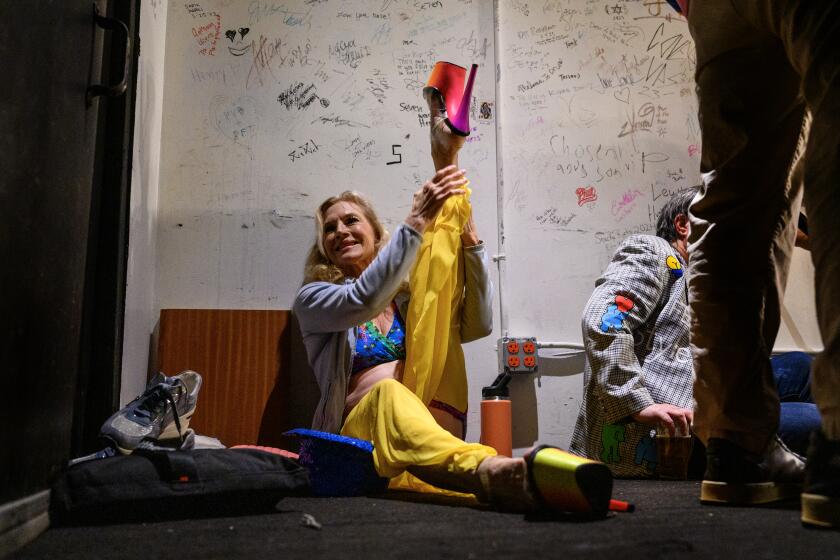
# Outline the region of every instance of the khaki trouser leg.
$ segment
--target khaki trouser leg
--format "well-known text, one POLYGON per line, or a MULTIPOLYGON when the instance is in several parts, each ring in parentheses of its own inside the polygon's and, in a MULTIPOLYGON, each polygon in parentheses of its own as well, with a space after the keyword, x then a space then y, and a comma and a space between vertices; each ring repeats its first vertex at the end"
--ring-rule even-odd
POLYGON ((825 434, 832 439, 840 439, 840 63, 840 6, 835 2, 828 2, 828 12, 814 22, 820 27, 813 40, 814 57, 802 60, 805 65, 803 90, 813 117, 804 164, 805 202, 808 214, 811 243, 811 254, 815 269, 815 283, 817 318, 825 350, 815 358, 812 368, 812 391, 821 413, 825 434))
POLYGON ((817 316, 824 348, 813 364, 813 393, 821 412, 825 432, 829 438, 840 439, 840 275, 840 228, 837 223, 840 207, 840 74, 840 3, 799 0, 733 0, 733 4, 749 19, 769 29, 781 40, 789 60, 801 78, 801 90, 813 118, 803 165, 806 207, 809 217, 809 231, 811 238, 811 254, 815 269, 815 283, 817 316))
MULTIPOLYGON (((813 118, 803 170, 816 284, 817 315, 825 349, 812 366, 814 395, 823 416, 824 429, 830 438, 840 439, 840 259, 840 228, 836 225, 840 204, 840 99, 838 53, 840 49, 840 3, 797 0, 706 0, 692 4, 690 22, 698 51, 698 83, 704 127, 704 170, 722 172, 711 178, 705 194, 691 210, 697 214, 696 244, 699 251, 694 265, 701 277, 693 288, 693 308, 698 314, 693 330, 698 380, 699 427, 702 437, 726 436, 755 451, 768 436, 770 422, 761 423, 761 416, 776 418, 775 396, 768 394, 767 369, 762 355, 770 347, 778 325, 777 304, 765 283, 775 275, 776 294, 782 293, 786 266, 784 226, 775 230, 769 274, 756 274, 749 284, 760 290, 764 279, 763 299, 751 298, 745 307, 720 294, 722 278, 715 279, 716 265, 728 252, 717 244, 723 236, 707 233, 722 220, 726 222, 727 209, 714 204, 721 201, 731 203, 742 198, 735 194, 737 171, 755 171, 754 184, 772 195, 767 209, 749 203, 747 213, 757 212, 759 226, 767 226, 762 217, 771 216, 782 173, 778 168, 787 156, 795 110, 784 110, 793 69, 813 118), (735 352, 719 352, 713 347, 726 341, 726 336, 736 334, 732 328, 703 324, 703 317, 710 319, 716 305, 731 306, 723 318, 742 312, 759 310, 765 346, 758 351, 760 364, 735 352), (746 60, 760 52, 752 69, 749 64, 727 68, 733 59, 746 60), (753 78, 761 87, 754 97, 745 97, 753 78), (776 148, 763 153, 755 147, 776 142, 776 148), (769 119, 764 127, 750 121, 761 117, 769 119), (741 133, 743 146, 727 132, 741 133), (762 160, 767 164, 764 174, 757 168, 762 160), (739 107, 735 96, 750 104, 739 107), (735 357, 736 364, 727 366, 726 359, 735 357), (782 48, 785 60, 779 60, 778 49, 782 48), (715 103, 715 96, 730 102, 715 103), (728 366, 732 379, 725 381, 728 366), (720 66, 721 72, 706 72, 720 66), (714 107, 724 108, 715 115, 714 107), (711 89, 721 88, 719 96, 711 89)), ((746 251, 757 248, 765 227, 758 227, 745 245, 746 265, 755 265, 755 257, 746 251)), ((756 341, 752 331, 740 339, 747 347, 756 341)), ((781 225, 788 219, 782 209, 781 225)))
POLYGON ((809 214, 812 256, 815 269, 817 316, 825 350, 815 358, 812 368, 812 390, 822 416, 824 430, 830 439, 840 439, 840 213, 840 146, 837 141, 840 124, 836 122, 840 111, 840 91, 834 86, 830 106, 823 108, 832 115, 822 115, 815 111, 814 118, 825 117, 822 122, 812 128, 805 165, 806 195, 805 199, 809 214))
POLYGON ((696 371, 695 396, 698 406, 695 418, 695 430, 704 442, 711 437, 725 437, 752 451, 760 452, 778 428, 779 403, 768 358, 779 326, 779 303, 783 294, 793 238, 792 214, 799 192, 786 189, 788 173, 802 121, 803 109, 798 97, 799 79, 777 38, 744 20, 727 0, 704 0, 692 3, 688 20, 697 46, 697 81, 703 142, 702 168, 705 186, 691 207, 690 298, 692 313, 692 344, 696 371))

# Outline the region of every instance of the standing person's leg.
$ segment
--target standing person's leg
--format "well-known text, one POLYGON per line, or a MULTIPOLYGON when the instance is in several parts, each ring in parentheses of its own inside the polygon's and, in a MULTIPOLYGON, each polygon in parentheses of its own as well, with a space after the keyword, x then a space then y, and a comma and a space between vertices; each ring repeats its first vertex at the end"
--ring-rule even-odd
POLYGON ((697 82, 703 143, 704 188, 691 207, 690 294, 692 313, 692 340, 697 376, 694 395, 699 403, 694 425, 702 441, 722 437, 753 453, 762 453, 775 432, 778 419, 778 400, 768 357, 779 322, 780 279, 786 274, 785 243, 779 240, 790 232, 790 209, 792 198, 786 191, 786 180, 802 119, 802 106, 797 101, 798 79, 777 38, 755 27, 733 10, 729 0, 703 0, 690 4, 689 20, 697 51, 697 82))
POLYGON ((823 351, 815 358, 812 368, 812 392, 823 418, 823 430, 830 439, 840 440, 840 228, 836 222, 840 211, 840 97, 840 76, 836 76, 820 108, 814 110, 815 121, 811 132, 805 166, 806 188, 806 202, 809 214, 809 227, 811 239, 811 252, 815 270, 817 316, 824 347, 823 351), (817 117, 823 120, 818 123, 817 117))
POLYGON ((840 439, 840 299, 840 229, 836 223, 840 208, 840 121, 840 64, 837 57, 840 52, 840 6, 829 2, 823 20, 832 22, 834 28, 822 39, 831 44, 821 44, 817 50, 824 56, 813 61, 806 75, 804 86, 805 96, 814 117, 804 163, 805 203, 808 210, 809 232, 811 239, 811 254, 815 269, 817 317, 825 349, 814 359, 812 375, 812 392, 823 416, 824 431, 830 439, 840 439))
POLYGON ((817 318, 825 350, 817 356, 812 366, 812 391, 822 417, 822 432, 816 435, 809 450, 806 482, 802 498, 802 520, 806 523, 840 528, 840 229, 837 225, 837 217, 840 210, 840 70, 840 5, 836 2, 802 2, 791 3, 797 7, 786 12, 786 45, 803 78, 803 92, 813 117, 804 163, 805 204, 808 211, 811 252, 815 273, 817 318))
POLYGON ((791 214, 798 197, 798 189, 787 190, 787 178, 802 122, 803 107, 798 98, 799 77, 790 65, 780 39, 734 9, 731 0, 702 0, 690 4, 689 23, 697 48, 697 83, 703 143, 704 188, 690 208, 692 231, 690 251, 690 300, 692 312, 692 342, 696 373, 695 396, 698 404, 694 429, 707 446, 707 469, 701 489, 702 501, 760 503, 797 492, 797 485, 786 484, 802 476, 802 461, 779 444, 775 437, 779 416, 779 402, 769 360, 779 323, 779 303, 782 296, 795 232, 791 214))

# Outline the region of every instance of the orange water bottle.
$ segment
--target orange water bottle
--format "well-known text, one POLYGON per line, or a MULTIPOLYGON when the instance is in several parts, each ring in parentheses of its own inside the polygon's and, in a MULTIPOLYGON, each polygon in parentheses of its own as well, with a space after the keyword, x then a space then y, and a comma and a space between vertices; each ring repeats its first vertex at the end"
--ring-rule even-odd
POLYGON ((481 431, 480 442, 497 450, 500 455, 512 457, 512 421, 511 404, 507 383, 511 377, 503 374, 491 386, 482 388, 481 415, 481 431))

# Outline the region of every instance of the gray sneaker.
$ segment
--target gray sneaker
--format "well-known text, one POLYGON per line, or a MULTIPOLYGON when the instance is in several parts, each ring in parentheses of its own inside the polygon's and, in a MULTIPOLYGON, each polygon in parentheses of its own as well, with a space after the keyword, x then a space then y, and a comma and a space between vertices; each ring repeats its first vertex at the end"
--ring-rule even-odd
POLYGON ((202 378, 198 373, 188 370, 172 377, 167 377, 161 374, 152 379, 145 392, 113 415, 101 426, 100 435, 114 442, 118 450, 124 454, 130 454, 144 439, 165 440, 176 438, 183 440, 196 406, 198 393, 202 384, 202 378))

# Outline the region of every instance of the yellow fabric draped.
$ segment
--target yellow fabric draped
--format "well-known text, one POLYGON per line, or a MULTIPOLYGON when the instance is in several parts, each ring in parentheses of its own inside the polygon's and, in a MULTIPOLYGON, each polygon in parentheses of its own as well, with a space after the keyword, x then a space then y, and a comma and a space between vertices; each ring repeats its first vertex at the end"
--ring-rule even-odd
POLYGON ((460 336, 460 310, 464 286, 464 275, 460 236, 470 216, 470 189, 466 186, 467 194, 450 197, 444 204, 434 223, 425 231, 417 259, 410 275, 410 299, 407 318, 406 361, 402 382, 427 405, 434 399, 443 402, 465 413, 468 405, 467 379, 460 336))

